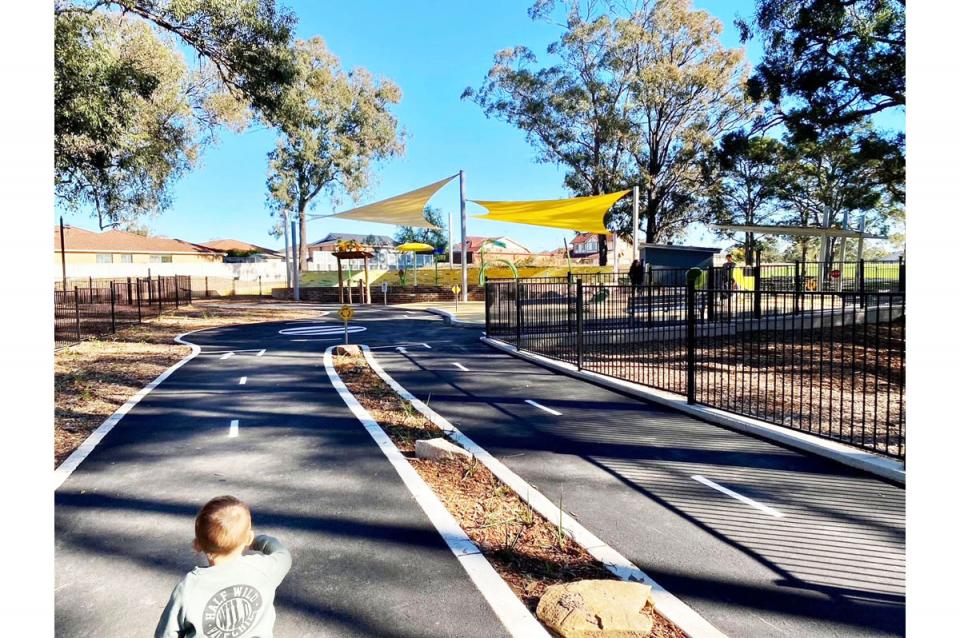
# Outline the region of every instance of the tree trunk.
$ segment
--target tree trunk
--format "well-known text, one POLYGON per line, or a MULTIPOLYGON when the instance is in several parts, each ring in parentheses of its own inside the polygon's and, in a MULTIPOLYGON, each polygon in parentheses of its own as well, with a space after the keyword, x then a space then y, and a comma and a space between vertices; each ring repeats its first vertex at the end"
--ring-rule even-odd
POLYGON ((309 255, 307 243, 307 228, 306 223, 307 221, 305 209, 306 205, 301 205, 298 212, 299 214, 299 268, 301 274, 307 272, 307 259, 309 255))

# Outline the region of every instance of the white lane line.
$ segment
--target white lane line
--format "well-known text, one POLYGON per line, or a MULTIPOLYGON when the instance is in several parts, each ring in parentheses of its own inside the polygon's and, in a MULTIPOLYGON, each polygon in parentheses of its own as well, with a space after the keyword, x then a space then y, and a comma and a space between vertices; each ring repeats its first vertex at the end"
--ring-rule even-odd
POLYGON ((469 372, 470 370, 458 362, 453 362, 452 366, 453 365, 457 367, 461 370, 465 372, 469 372))
POLYGON ((470 539, 440 500, 395 446, 386 433, 350 392, 334 368, 331 345, 324 352, 324 367, 333 386, 347 406, 378 446, 400 477, 404 484, 469 576, 510 635, 516 638, 548 638, 547 632, 494 569, 475 543, 470 539))
POLYGON ((239 420, 233 419, 235 420, 231 420, 228 436, 228 438, 234 438, 238 437, 239 433, 239 420))
POLYGON ((556 416, 559 416, 563 414, 558 411, 548 408, 532 400, 528 399, 525 402, 544 411, 556 416))
POLYGON ((407 352, 406 348, 401 346, 396 348, 396 351, 402 354, 407 354, 407 352))
POLYGON ((239 385, 245 385, 247 381, 247 376, 242 376, 239 381, 239 385))
POLYGON ((224 354, 219 358, 222 360, 227 359, 233 356, 234 356, 235 353, 231 351, 224 354))
POLYGON ((422 345, 426 348, 428 349, 432 349, 432 348, 428 343, 424 342, 420 342, 420 345, 422 345))
POLYGON ((266 351, 266 349, 261 349, 257 354, 256 356, 259 357, 263 356, 266 351))
POLYGON ((720 485, 700 475, 692 475, 691 478, 705 485, 723 493, 733 498, 751 506, 771 516, 778 518, 782 518, 784 514, 768 506, 753 500, 734 491, 720 485))

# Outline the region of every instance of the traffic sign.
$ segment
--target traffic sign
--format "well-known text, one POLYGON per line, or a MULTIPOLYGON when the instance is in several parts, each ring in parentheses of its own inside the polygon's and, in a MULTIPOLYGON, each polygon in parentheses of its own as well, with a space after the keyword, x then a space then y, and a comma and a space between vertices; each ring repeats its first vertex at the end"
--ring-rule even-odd
POLYGON ((352 307, 348 305, 343 305, 340 309, 338 313, 341 320, 347 322, 351 320, 354 314, 354 311, 352 307))
POLYGON ((454 294, 458 294, 462 291, 460 285, 458 285, 454 284, 451 289, 454 294))

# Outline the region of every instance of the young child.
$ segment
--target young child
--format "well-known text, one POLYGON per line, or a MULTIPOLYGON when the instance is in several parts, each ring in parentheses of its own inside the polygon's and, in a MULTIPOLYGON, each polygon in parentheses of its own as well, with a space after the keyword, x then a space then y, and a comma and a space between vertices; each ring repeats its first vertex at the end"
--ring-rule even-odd
POLYGON ((198 514, 195 523, 194 550, 206 555, 209 567, 195 567, 182 579, 173 591, 156 629, 154 638, 249 638, 272 638, 276 613, 273 605, 275 591, 291 568, 291 555, 278 540, 266 535, 253 536, 250 508, 233 496, 219 496, 206 503, 198 514), (258 553, 244 553, 248 549, 258 553))

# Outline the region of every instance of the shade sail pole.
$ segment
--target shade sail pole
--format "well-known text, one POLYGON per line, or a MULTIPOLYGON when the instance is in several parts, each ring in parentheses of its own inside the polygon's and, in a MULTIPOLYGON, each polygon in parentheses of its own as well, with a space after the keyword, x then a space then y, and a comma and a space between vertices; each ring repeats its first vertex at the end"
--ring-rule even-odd
POLYGON ((452 239, 453 235, 453 226, 452 228, 453 221, 452 212, 448 212, 448 269, 454 269, 453 260, 453 248, 454 244, 452 239))
POLYGON ((632 261, 639 260, 639 187, 635 185, 633 188, 632 225, 633 240, 632 255, 632 261))
POLYGON ((461 237, 461 289, 462 299, 465 303, 468 299, 467 284, 468 286, 467 263, 467 251, 466 204, 465 178, 463 170, 459 170, 460 194, 461 237))

